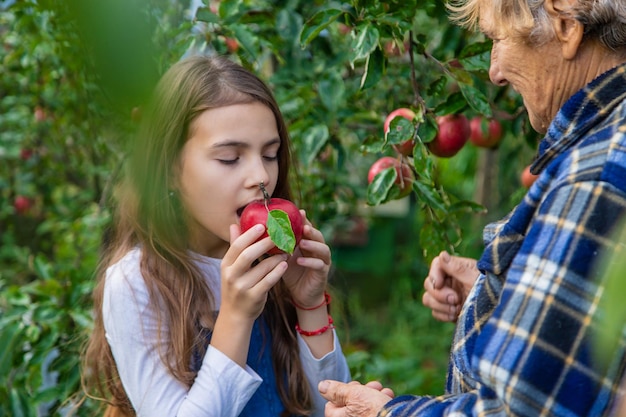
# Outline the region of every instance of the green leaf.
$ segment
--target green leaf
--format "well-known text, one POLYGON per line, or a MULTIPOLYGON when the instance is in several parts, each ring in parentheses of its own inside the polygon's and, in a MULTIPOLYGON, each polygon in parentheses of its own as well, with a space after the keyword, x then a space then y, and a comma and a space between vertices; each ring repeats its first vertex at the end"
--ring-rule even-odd
POLYGON ((10 374, 9 370, 11 370, 14 354, 21 354, 16 348, 19 340, 22 329, 21 323, 13 322, 3 327, 0 333, 0 345, 2 348, 0 351, 0 375, 4 378, 10 374))
POLYGON ((410 121, 403 117, 396 117, 389 123, 389 130, 386 136, 386 139, 389 144, 399 144, 411 139, 412 139, 415 133, 415 128, 414 124, 410 121))
POLYGON ((327 9, 313 15, 303 26, 300 36, 300 41, 302 49, 307 46, 314 38, 318 36, 320 32, 326 28, 345 12, 338 9, 327 9))
POLYGON ((219 17, 214 13, 207 7, 199 7, 196 12, 196 16, 195 16, 198 21, 210 23, 219 23, 219 17))
POLYGON ((34 268, 36 272, 39 277, 45 280, 49 280, 51 276, 50 272, 51 268, 50 264, 45 260, 43 256, 37 255, 34 260, 34 268))
POLYGON ((485 206, 482 205, 475 202, 469 201, 463 201, 455 202, 450 206, 449 211, 451 213, 461 212, 464 211, 468 211, 472 213, 486 213, 487 210, 485 206))
POLYGON ((247 52, 253 56, 259 55, 258 46, 258 39, 256 35, 248 29, 246 25, 240 24, 232 24, 231 28, 236 38, 241 45, 247 52))
POLYGON ((330 134, 327 126, 323 124, 317 124, 306 130, 302 136, 303 148, 302 146, 303 158, 307 164, 311 164, 321 150, 326 144, 330 138, 330 134))
POLYGON ((418 193, 418 197, 421 198, 424 203, 433 208, 441 211, 447 214, 447 209, 444 202, 439 194, 436 189, 419 181, 414 181, 413 186, 414 190, 418 193))
POLYGON ((459 86, 463 95, 467 100, 471 107, 478 112, 488 117, 492 117, 492 111, 487 98, 481 91, 468 84, 459 83, 459 86))
POLYGON ((359 28, 361 29, 357 37, 353 40, 352 45, 353 56, 351 61, 353 63, 358 60, 365 58, 375 50, 378 45, 380 36, 377 28, 369 24, 359 28))
POLYGON ((432 141, 436 136, 438 132, 438 125, 436 119, 431 114, 427 114, 423 123, 418 126, 417 135, 423 143, 428 143, 432 141))
POLYGON ((491 40, 483 42, 474 42, 465 46, 461 51, 457 58, 466 58, 479 55, 483 55, 485 53, 490 53, 492 46, 492 42, 491 40))
POLYGON ((219 16, 223 19, 230 18, 230 21, 234 17, 240 14, 240 10, 243 5, 243 0, 230 0, 226 1, 220 2, 218 10, 219 16))
POLYGON ((464 96, 461 92, 456 92, 447 97, 446 101, 440 104, 434 109, 434 113, 440 115, 450 114, 454 113, 458 113, 462 111, 468 105, 467 101, 464 96))
POLYGON ((331 73, 320 81, 318 85, 318 91, 321 101, 328 110, 334 113, 340 107, 341 101, 345 93, 345 83, 340 74, 338 73, 331 73))
POLYGON ((366 89, 374 86, 381 80, 385 70, 385 58, 383 52, 377 48, 370 54, 367 57, 365 68, 363 75, 361 79, 360 89, 366 89))
POLYGON ((289 218, 286 212, 278 209, 269 210, 267 222, 267 230, 271 240, 281 250, 287 253, 292 254, 295 248, 296 240, 289 218))
POLYGON ((395 167, 389 167, 378 173, 368 187, 367 192, 367 204, 374 206, 381 204, 389 200, 389 192, 392 188, 397 177, 397 173, 395 167))
POLYGON ((611 359, 616 357, 617 350, 623 342, 626 329, 626 304, 623 300, 623 295, 626 291, 626 281, 623 277, 626 273, 626 222, 621 221, 613 234, 615 241, 615 246, 608 248, 601 254, 600 271, 605 285, 599 303, 599 307, 594 317, 594 321, 599 324, 595 327, 596 336, 594 339, 596 359, 606 366, 610 364, 611 359))
POLYGON ((25 393, 19 392, 16 388, 12 388, 10 393, 10 397, 11 417, 28 417, 34 414, 29 410, 28 402, 25 397, 25 393))

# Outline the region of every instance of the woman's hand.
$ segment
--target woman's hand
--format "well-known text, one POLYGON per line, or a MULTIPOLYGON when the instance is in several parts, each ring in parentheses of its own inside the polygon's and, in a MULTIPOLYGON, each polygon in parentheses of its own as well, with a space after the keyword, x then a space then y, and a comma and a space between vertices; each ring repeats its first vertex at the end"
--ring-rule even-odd
POLYGON ((423 304, 431 309, 433 317, 440 321, 449 322, 456 322, 462 306, 476 280, 480 273, 476 267, 477 261, 475 259, 453 256, 444 251, 432 260, 429 273, 424 282, 425 292, 422 299, 423 304))
POLYGON ((318 389, 320 393, 328 402, 325 407, 325 417, 376 417, 385 404, 395 397, 392 390, 388 388, 384 388, 380 382, 374 381, 370 382, 365 385, 355 381, 346 384, 338 381, 326 380, 318 383, 318 389))
POLYGON ((307 218, 304 210, 300 210, 303 220, 303 236, 298 246, 289 260, 287 272, 283 275, 283 279, 295 303, 304 307, 318 306, 324 299, 324 292, 326 288, 331 262, 331 252, 321 232, 313 226, 307 218))

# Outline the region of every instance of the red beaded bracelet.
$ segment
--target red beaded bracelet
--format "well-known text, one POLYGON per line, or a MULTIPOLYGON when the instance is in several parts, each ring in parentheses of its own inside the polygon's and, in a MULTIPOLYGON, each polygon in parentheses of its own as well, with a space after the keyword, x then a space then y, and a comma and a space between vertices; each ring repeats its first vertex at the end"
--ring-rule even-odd
POLYGON ((320 335, 324 333, 328 330, 330 329, 334 329, 333 321, 332 317, 328 314, 328 325, 324 326, 319 329, 312 331, 306 331, 301 329, 298 323, 296 323, 295 328, 297 332, 304 336, 315 336, 320 335))
POLYGON ((320 304, 316 306, 312 307, 304 307, 297 304, 292 298, 291 302, 295 307, 301 310, 304 310, 309 311, 314 310, 326 305, 329 305, 331 301, 331 296, 325 290, 324 295, 324 301, 320 304))

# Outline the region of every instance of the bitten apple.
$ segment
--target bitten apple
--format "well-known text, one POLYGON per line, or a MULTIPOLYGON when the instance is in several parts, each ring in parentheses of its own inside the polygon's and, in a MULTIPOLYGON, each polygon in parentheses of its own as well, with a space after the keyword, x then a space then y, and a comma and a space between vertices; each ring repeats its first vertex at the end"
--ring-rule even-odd
POLYGON ((368 172, 368 183, 372 182, 378 173, 390 167, 395 167, 397 175, 394 185, 398 187, 400 192, 398 198, 404 197, 410 193, 412 189, 412 183, 415 177, 409 165, 402 163, 396 158, 389 156, 384 156, 373 163, 368 172))
MULTIPOLYGON (((296 245, 301 241, 303 230, 303 222, 301 214, 297 206, 292 202, 288 200, 280 198, 269 198, 271 199, 255 201, 247 205, 242 212, 240 218, 240 223, 241 231, 244 232, 257 224, 262 224, 266 226, 266 231, 257 241, 262 239, 268 236, 267 227, 267 223, 269 211, 274 210, 282 210, 287 214, 296 240, 296 245)), ((268 251, 269 255, 285 253, 276 246, 268 251)))
MULTIPOLYGON (((407 108, 398 108, 389 113, 384 122, 384 129, 385 135, 388 133, 390 124, 395 117, 400 116, 405 118, 411 122, 415 117, 415 113, 411 109, 407 108)), ((393 147, 396 151, 406 156, 412 156, 414 145, 414 141, 411 139, 393 147)))
POLYGON ((462 114, 450 114, 437 117, 438 132, 435 138, 427 144, 428 148, 434 155, 447 158, 456 155, 465 144, 469 138, 471 131, 468 119, 462 114))
POLYGON ((502 136, 502 127, 499 121, 495 119, 488 119, 482 116, 476 116, 470 120, 470 128, 471 132, 469 140, 474 145, 479 147, 490 148, 494 147, 499 143, 502 136))

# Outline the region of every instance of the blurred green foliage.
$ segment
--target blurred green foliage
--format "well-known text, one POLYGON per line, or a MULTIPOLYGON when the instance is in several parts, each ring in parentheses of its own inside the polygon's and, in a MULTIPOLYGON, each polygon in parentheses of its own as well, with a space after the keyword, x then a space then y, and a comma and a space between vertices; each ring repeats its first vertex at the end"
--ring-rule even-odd
MULTIPOLYGON (((489 43, 448 23, 444 3, 436 0, 389 1, 251 0, 210 1, 191 11, 183 2, 119 0, 98 1, 24 0, 0 4, 0 236, 0 416, 64 415, 80 403, 79 350, 91 324, 91 293, 102 231, 109 220, 109 196, 135 125, 133 120, 155 80, 172 63, 187 53, 228 54, 266 79, 273 88, 290 128, 298 164, 300 204, 325 234, 335 253, 336 321, 355 379, 380 379, 400 392, 441 394, 453 325, 435 322, 421 303, 422 284, 430 259, 442 248, 477 257, 481 247, 480 231, 484 223, 503 214, 523 196, 518 175, 532 157, 537 136, 531 132, 520 101, 509 89, 493 88, 488 81, 489 43), (422 127, 406 126, 427 139, 435 132, 422 130, 434 115, 449 113, 492 114, 503 122, 505 135, 499 148, 490 151, 467 145, 452 159, 432 157, 420 141, 411 163, 420 183, 398 209, 390 210, 389 194, 378 195, 376 207, 368 206, 367 170, 380 155, 393 155, 392 143, 385 141, 382 123, 388 113, 398 107, 414 107, 423 118, 422 127), (489 201, 475 201, 477 186, 484 180, 488 153, 489 201), (369 268, 365 256, 380 262, 377 269, 369 268), (26 198, 27 206, 16 207, 17 198, 26 198)), ((74 410, 77 415, 94 416, 93 404, 87 400, 74 410)))

